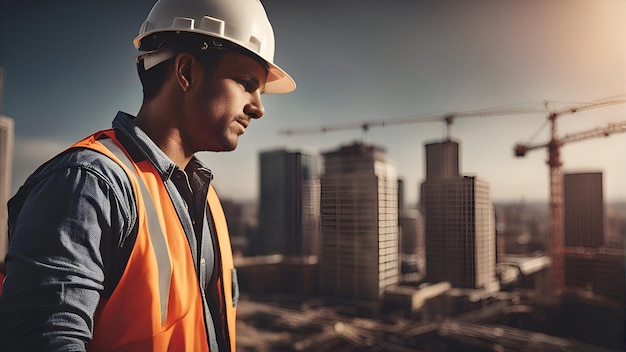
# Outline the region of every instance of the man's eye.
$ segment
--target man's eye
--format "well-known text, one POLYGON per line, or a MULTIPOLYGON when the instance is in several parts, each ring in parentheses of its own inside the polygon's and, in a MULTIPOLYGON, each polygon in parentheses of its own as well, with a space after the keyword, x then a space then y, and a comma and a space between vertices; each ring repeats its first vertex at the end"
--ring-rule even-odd
POLYGON ((238 82, 243 86, 246 91, 250 92, 254 90, 253 84, 251 81, 243 79, 239 80, 240 81, 238 82))

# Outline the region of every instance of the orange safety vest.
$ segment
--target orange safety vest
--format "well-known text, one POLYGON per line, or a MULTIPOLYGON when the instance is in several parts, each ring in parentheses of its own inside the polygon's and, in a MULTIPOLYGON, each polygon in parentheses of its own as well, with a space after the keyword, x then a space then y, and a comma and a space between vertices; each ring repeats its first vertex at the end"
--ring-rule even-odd
MULTIPOLYGON (((209 351, 200 287, 188 241, 173 204, 157 171, 150 161, 133 162, 112 129, 98 132, 73 145, 98 151, 120 164, 129 176, 136 195, 138 216, 138 234, 123 274, 109 299, 101 299, 94 317, 93 339, 88 345, 88 351, 209 351)), ((221 269, 217 286, 223 299, 221 303, 226 309, 226 337, 230 342, 231 351, 235 352, 235 319, 236 311, 233 301, 233 282, 234 268, 230 243, 225 217, 219 200, 214 189, 210 186, 207 199, 217 234, 221 269)))

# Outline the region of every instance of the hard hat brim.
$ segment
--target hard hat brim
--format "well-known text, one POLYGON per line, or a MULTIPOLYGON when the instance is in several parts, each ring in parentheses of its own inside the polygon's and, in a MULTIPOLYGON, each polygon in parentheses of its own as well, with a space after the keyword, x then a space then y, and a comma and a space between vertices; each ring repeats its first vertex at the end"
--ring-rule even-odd
MULTIPOLYGON (((296 84, 293 78, 277 65, 268 61, 256 53, 246 48, 245 46, 230 38, 225 37, 213 34, 203 34, 209 37, 217 38, 235 44, 243 49, 248 53, 252 55, 266 63, 268 67, 268 74, 264 91, 265 94, 280 94, 292 92, 296 89, 296 84)), ((178 30, 156 30, 144 33, 136 37, 133 41, 133 43, 136 48, 141 50, 141 40, 156 33, 171 32, 182 32, 197 33, 197 31, 176 29, 178 30)))
POLYGON ((269 94, 279 94, 293 92, 296 88, 296 84, 292 77, 279 67, 272 63, 268 63, 269 67, 267 80, 265 86, 264 93, 269 94))

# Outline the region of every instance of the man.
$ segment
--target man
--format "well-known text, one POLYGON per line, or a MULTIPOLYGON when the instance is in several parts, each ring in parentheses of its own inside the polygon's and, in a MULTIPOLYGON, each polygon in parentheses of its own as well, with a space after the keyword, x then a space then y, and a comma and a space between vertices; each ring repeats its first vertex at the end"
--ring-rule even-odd
POLYGON ((6 276, 0 301, 0 351, 235 351, 235 309, 238 291, 225 219, 218 199, 211 185, 212 173, 193 155, 199 151, 232 151, 253 118, 258 120, 264 113, 260 93, 285 93, 295 89, 295 82, 273 62, 274 44, 273 32, 262 5, 256 0, 160 0, 153 7, 133 44, 143 52, 136 60, 144 91, 144 101, 136 118, 120 112, 113 121, 113 129, 98 132, 77 143, 36 170, 9 202, 9 249, 6 259, 6 276))

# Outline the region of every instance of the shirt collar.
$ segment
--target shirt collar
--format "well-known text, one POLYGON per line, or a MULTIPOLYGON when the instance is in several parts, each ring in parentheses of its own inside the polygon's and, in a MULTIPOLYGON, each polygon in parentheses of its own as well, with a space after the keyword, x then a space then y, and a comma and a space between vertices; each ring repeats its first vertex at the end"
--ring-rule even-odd
MULTIPOLYGON (((144 158, 149 160, 155 167, 161 176, 163 180, 168 180, 172 174, 178 167, 139 127, 134 124, 133 120, 135 117, 129 114, 122 112, 118 112, 112 124, 112 127, 123 134, 133 145, 134 149, 141 153, 144 158)), ((209 183, 213 177, 211 170, 204 165, 200 160, 193 156, 187 169, 196 171, 202 177, 206 177, 209 183)))

